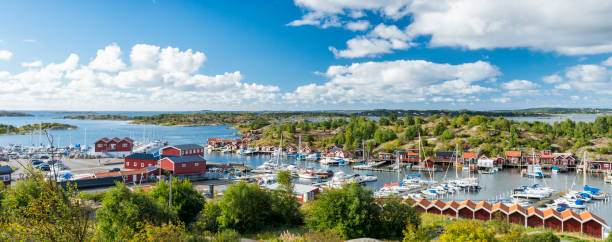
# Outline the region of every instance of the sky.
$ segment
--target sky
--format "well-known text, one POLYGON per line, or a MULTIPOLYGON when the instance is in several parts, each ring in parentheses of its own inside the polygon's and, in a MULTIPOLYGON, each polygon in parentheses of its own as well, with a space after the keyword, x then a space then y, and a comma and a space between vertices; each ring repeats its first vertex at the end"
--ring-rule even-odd
POLYGON ((215 110, 356 110, 382 108, 393 109, 462 109, 489 110, 540 107, 579 107, 612 108, 612 2, 601 0, 576 1, 572 0, 352 0, 184 1, 154 0, 58 1, 0 0, 0 110, 127 110, 162 111, 215 110))

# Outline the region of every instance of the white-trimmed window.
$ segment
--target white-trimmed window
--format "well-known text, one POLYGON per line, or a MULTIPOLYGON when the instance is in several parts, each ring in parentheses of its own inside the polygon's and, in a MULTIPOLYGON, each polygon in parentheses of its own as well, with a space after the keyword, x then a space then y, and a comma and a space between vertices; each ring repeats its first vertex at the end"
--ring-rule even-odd
POLYGON ((127 143, 123 143, 122 146, 123 148, 127 148, 128 146, 128 144, 127 143))
POLYGON ((127 168, 130 164, 130 162, 126 162, 126 166, 127 168))
POLYGON ((144 167, 145 165, 145 163, 143 161, 141 164, 141 167, 144 167))
POLYGON ((99 147, 100 147, 104 146, 101 144, 96 145, 99 147))
POLYGON ((10 181, 10 175, 3 175, 2 178, 3 181, 10 181))
POLYGON ((180 165, 182 166, 180 167, 185 168, 186 166, 186 164, 184 163, 180 165))
POLYGON ((195 161, 194 166, 199 166, 199 164, 200 163, 196 162, 195 161))

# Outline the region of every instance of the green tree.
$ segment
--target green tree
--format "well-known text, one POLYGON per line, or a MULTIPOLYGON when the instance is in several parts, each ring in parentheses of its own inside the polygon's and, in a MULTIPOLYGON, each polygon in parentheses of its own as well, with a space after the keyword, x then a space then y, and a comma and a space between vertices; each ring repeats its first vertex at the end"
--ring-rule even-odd
POLYGON ((378 235, 380 208, 374 201, 371 191, 364 188, 353 183, 340 189, 333 189, 325 191, 319 195, 317 200, 315 200, 309 209, 308 217, 308 225, 315 230, 323 231, 329 228, 338 232, 346 239, 361 237, 375 236, 378 235))
POLYGON ((408 224, 412 225, 414 228, 418 228, 421 222, 420 214, 418 214, 414 208, 408 204, 401 202, 398 197, 393 197, 386 200, 382 207, 382 212, 380 218, 381 225, 380 236, 384 238, 401 238, 403 229, 407 227, 408 224))
POLYGON ((102 240, 110 241, 127 239, 132 237, 135 233, 139 232, 135 225, 139 223, 150 223, 154 225, 159 225, 166 220, 171 215, 162 207, 151 198, 146 192, 139 190, 132 192, 124 183, 117 183, 116 186, 108 191, 103 201, 102 207, 96 211, 96 217, 99 236, 102 240))
POLYGON ((253 232, 263 228, 266 223, 270 223, 269 219, 272 211, 272 199, 269 193, 259 188, 258 184, 247 184, 243 182, 232 184, 226 189, 223 197, 219 203, 221 213, 218 219, 221 228, 230 229, 234 229, 240 232, 253 232))
POLYGON ((303 223, 303 216, 299 210, 300 205, 296 198, 294 194, 294 186, 291 180, 291 172, 287 170, 283 170, 278 173, 277 177, 277 181, 280 185, 280 190, 276 192, 276 199, 273 205, 273 208, 279 221, 285 224, 299 224, 303 223))
POLYGON ((454 134, 449 130, 445 130, 442 134, 441 138, 443 139, 441 140, 449 140, 454 138, 454 134))
MULTIPOLYGON (((172 212, 176 214, 183 223, 188 224, 192 222, 200 211, 204 208, 205 200, 204 196, 196 190, 188 179, 180 180, 182 179, 174 179, 172 183, 172 212)), ((167 206, 169 204, 169 200, 170 183, 163 181, 159 181, 151 191, 151 196, 163 206, 167 206)))
POLYGON ((203 209, 200 214, 198 221, 196 222, 196 226, 203 231, 216 232, 220 230, 220 225, 218 219, 221 215, 221 209, 217 201, 213 201, 205 204, 203 209))
POLYGON ((38 172, 34 172, 28 178, 20 180, 9 188, 0 188, 1 207, 0 212, 0 241, 84 241, 90 239, 91 225, 88 215, 89 210, 81 204, 81 200, 77 198, 78 192, 70 186, 65 189, 38 172))
POLYGON ((446 226, 444 233, 441 234, 440 238, 439 238, 441 242, 469 241, 482 241, 482 242, 495 240, 495 233, 489 230, 476 221, 469 220, 467 221, 458 221, 446 226))
POLYGON ((446 132, 446 127, 442 122, 438 122, 435 126, 434 128, 433 135, 436 136, 440 136, 445 130, 446 132))

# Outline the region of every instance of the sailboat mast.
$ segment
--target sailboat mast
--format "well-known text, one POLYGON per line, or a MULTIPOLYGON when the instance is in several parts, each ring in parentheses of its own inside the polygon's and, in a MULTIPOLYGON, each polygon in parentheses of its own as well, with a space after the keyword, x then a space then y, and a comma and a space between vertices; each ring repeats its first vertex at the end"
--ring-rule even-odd
POLYGON ((455 170, 456 180, 458 177, 458 144, 456 144, 455 157, 455 170))
POLYGON ((585 150, 583 154, 583 185, 586 185, 587 183, 587 177, 588 167, 588 163, 586 159, 586 155, 587 151, 585 150))

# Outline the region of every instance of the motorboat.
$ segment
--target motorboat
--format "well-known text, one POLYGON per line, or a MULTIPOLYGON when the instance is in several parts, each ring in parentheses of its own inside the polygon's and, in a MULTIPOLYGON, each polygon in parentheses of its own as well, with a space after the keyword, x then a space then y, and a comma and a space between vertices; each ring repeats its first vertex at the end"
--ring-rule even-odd
POLYGON ((372 182, 377 181, 377 176, 370 174, 366 174, 365 176, 363 175, 360 176, 360 179, 365 182, 372 182))
POLYGON ((323 165, 339 165, 342 160, 341 158, 332 157, 326 156, 320 160, 320 163, 323 165))
POLYGON ((426 190, 422 190, 421 192, 424 196, 429 197, 434 197, 438 196, 438 194, 436 190, 434 189, 424 189, 426 190))
POLYGON ((590 195, 592 199, 597 200, 602 200, 607 198, 608 197, 608 193, 604 193, 600 192, 600 189, 596 188, 590 187, 587 185, 585 185, 583 189, 586 192, 590 195))

